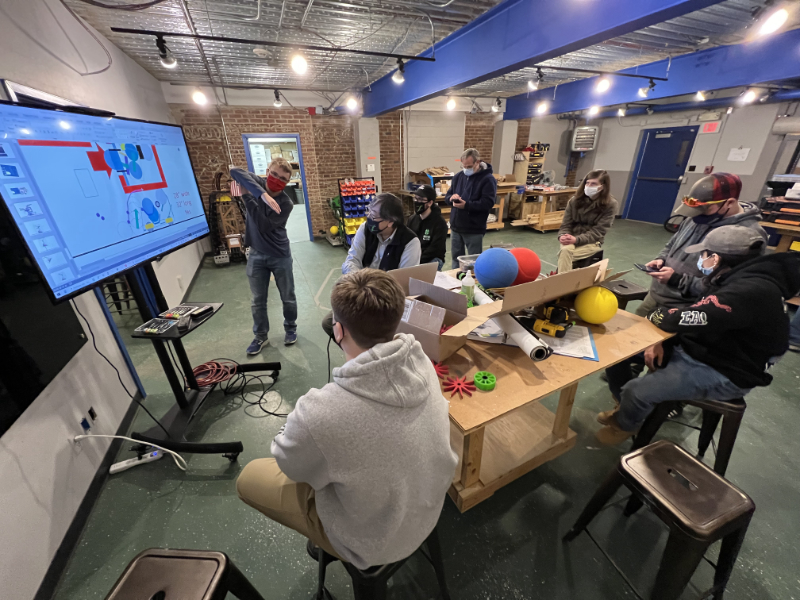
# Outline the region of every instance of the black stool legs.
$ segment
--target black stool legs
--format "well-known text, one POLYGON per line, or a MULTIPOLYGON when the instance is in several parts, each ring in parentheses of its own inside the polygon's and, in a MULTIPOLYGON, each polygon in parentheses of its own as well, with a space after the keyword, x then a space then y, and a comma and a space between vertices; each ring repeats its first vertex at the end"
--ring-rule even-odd
POLYGON ((441 595, 443 600, 450 600, 449 592, 446 581, 444 570, 443 559, 440 542, 438 536, 437 530, 435 527, 425 542, 430 554, 430 560, 435 571, 441 595))
POLYGON ((581 533, 614 495, 624 483, 624 479, 616 468, 605 478, 572 527, 563 539, 566 542, 570 542, 581 533))
MULTIPOLYGON (((249 580, 243 575, 232 561, 228 559, 226 564, 225 579, 225 587, 227 587, 227 591, 240 600, 264 600, 263 596, 259 593, 249 580)), ((223 593, 222 598, 226 595, 223 593)))
POLYGON ((650 600, 676 600, 688 584, 693 574, 703 557, 709 545, 707 542, 700 542, 671 531, 662 557, 652 594, 650 600))

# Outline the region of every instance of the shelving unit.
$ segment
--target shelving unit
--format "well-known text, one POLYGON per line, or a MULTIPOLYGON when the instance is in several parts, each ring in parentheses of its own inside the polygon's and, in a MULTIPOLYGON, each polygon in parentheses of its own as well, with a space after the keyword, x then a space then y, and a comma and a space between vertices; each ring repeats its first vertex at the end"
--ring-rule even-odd
POLYGON ((375 196, 377 188, 373 177, 367 178, 345 178, 337 180, 340 194, 340 203, 338 207, 332 201, 331 206, 339 222, 340 237, 345 245, 349 247, 359 226, 366 221, 368 206, 375 196))

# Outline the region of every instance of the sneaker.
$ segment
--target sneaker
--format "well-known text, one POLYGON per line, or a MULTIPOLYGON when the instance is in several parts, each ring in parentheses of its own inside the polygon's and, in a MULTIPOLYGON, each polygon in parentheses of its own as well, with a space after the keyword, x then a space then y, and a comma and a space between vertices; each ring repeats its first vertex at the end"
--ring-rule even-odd
POLYGON ((626 431, 621 429, 618 424, 615 415, 611 415, 608 419, 607 425, 600 429, 596 434, 596 439, 602 444, 611 446, 615 446, 624 442, 635 435, 636 431, 626 431))
POLYGON ((797 352, 800 353, 800 345, 794 344, 790 344, 789 346, 789 350, 793 352, 797 352))
POLYGON ((255 338, 248 347, 246 351, 247 355, 256 355, 260 353, 264 344, 266 344, 267 340, 260 340, 257 338, 255 338))
POLYGON ((285 335, 284 341, 284 345, 288 346, 296 343, 297 341, 297 335, 296 331, 292 331, 290 332, 286 332, 285 335))

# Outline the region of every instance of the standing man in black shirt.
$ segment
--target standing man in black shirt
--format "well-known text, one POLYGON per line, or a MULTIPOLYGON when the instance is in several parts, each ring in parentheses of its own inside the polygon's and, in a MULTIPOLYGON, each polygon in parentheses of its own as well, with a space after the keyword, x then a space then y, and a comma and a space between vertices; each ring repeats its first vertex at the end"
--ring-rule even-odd
POLYGON ((436 204, 436 191, 429 185, 421 185, 415 192, 414 202, 415 206, 415 214, 408 219, 407 227, 413 231, 419 239, 421 244, 421 251, 420 264, 437 262, 440 272, 443 266, 446 252, 446 243, 448 232, 448 226, 441 214, 441 210, 436 204))
POLYGON ((251 292, 251 306, 254 338, 246 351, 248 355, 257 355, 268 340, 269 324, 267 312, 267 302, 270 279, 273 274, 283 305, 285 337, 284 344, 291 345, 297 341, 296 327, 297 307, 292 268, 293 264, 286 226, 293 204, 284 190, 292 175, 292 168, 284 158, 275 158, 269 165, 266 180, 243 169, 231 168, 231 177, 247 191, 243 195, 247 211, 245 245, 251 249, 247 264, 247 271, 251 292))

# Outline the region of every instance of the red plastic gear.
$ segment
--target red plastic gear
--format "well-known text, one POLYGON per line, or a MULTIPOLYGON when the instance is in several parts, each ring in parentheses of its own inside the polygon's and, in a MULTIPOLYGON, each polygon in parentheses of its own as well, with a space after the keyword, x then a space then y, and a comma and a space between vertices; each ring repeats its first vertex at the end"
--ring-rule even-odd
POLYGON ((452 325, 448 326, 449 325, 443 325, 440 329, 440 335, 444 333, 453 327, 452 325))
POLYGON ((476 388, 473 382, 467 380, 466 376, 463 377, 448 377, 444 382, 444 386, 443 388, 445 392, 451 392, 451 399, 457 392, 462 399, 464 393, 471 397, 472 393, 476 391, 476 388))
POLYGON ((431 359, 433 365, 436 373, 439 379, 444 379, 449 373, 449 366, 442 364, 436 362, 431 359))

